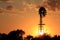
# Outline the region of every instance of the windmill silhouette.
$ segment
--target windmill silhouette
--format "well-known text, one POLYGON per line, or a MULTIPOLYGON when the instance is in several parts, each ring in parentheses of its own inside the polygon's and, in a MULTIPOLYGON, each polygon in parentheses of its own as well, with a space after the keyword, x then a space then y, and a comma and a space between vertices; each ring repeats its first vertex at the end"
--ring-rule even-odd
POLYGON ((38 30, 42 31, 43 29, 43 25, 46 25, 42 23, 44 22, 42 20, 46 15, 46 9, 44 7, 40 7, 39 12, 40 18, 40 22, 39 26, 40 24, 40 29, 38 30))

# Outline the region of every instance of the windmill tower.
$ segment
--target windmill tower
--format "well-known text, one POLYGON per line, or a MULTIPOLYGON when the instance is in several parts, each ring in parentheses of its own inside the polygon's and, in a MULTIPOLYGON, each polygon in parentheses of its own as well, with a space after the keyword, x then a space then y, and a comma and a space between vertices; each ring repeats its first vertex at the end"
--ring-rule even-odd
POLYGON ((39 29, 41 33, 43 29, 43 25, 46 25, 44 24, 43 23, 43 19, 46 15, 46 9, 44 7, 40 7, 39 12, 40 18, 40 22, 39 26, 40 24, 39 29))

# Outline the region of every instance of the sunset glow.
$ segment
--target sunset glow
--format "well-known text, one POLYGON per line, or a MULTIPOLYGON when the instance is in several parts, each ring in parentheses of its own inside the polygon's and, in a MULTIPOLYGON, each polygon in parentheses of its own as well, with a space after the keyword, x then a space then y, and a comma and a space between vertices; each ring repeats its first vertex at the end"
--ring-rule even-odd
POLYGON ((38 35, 43 35, 44 34, 44 30, 40 30, 42 31, 38 30, 38 35))
POLYGON ((24 30, 26 34, 24 35, 31 35, 36 36, 40 34, 43 35, 45 33, 53 35, 57 35, 56 34, 60 35, 60 30, 59 32, 60 28, 60 0, 0 0, 0 33, 4 33, 8 34, 10 31, 20 29, 24 30), (38 24, 40 23, 39 12, 38 12, 40 7, 42 6, 44 7, 47 9, 46 17, 43 18, 43 24, 46 24, 42 27, 44 27, 44 31, 43 29, 41 33, 40 30, 38 30, 39 25, 38 24), (57 2, 56 3, 56 1, 57 1, 57 2), (44 5, 42 5, 42 4, 43 4, 44 5), (56 4, 57 4, 57 5, 56 6, 56 4), (38 31, 39 31, 39 32, 38 33, 38 31))

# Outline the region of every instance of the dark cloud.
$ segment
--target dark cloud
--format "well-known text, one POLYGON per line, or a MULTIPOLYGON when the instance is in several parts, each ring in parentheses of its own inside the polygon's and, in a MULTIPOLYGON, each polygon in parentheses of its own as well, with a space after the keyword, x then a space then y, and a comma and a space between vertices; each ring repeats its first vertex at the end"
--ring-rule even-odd
POLYGON ((25 0, 29 3, 32 3, 38 5, 40 5, 41 4, 43 0, 25 0))
POLYGON ((0 0, 1 1, 10 1, 8 0, 0 0))
POLYGON ((4 12, 3 11, 0 7, 0 13, 4 12))
MULTIPOLYGON (((7 10, 11 10, 13 7, 11 2, 8 2, 13 0, 0 0, 0 8, 6 9, 7 10)), ((0 9, 0 11, 1 11, 1 10, 0 9)))
POLYGON ((13 6, 11 5, 10 5, 5 8, 8 10, 12 10, 13 6))
POLYGON ((54 11, 57 9, 60 9, 60 0, 47 0, 47 2, 44 2, 47 4, 43 4, 47 7, 50 7, 48 8, 54 11))

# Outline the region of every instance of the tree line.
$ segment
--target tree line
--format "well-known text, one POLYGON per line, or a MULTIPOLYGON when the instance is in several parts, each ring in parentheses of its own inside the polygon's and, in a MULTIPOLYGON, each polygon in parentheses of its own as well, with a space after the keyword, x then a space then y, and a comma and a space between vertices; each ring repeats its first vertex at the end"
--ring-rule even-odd
POLYGON ((40 35, 36 37, 30 36, 32 35, 28 35, 25 37, 22 36, 26 33, 22 30, 14 30, 8 33, 9 34, 1 33, 0 34, 0 40, 60 40, 60 36, 54 35, 56 36, 52 37, 50 35, 44 34, 42 36, 40 35))

